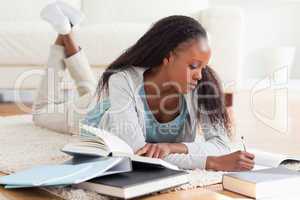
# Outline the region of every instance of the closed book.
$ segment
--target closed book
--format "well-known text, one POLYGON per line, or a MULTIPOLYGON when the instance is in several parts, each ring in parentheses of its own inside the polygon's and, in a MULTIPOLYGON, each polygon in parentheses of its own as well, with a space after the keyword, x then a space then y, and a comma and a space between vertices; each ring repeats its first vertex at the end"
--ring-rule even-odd
POLYGON ((285 196, 293 194, 300 194, 299 188, 300 182, 300 173, 296 171, 290 170, 283 167, 279 167, 277 168, 271 168, 252 171, 239 172, 233 173, 224 174, 222 183, 224 189, 238 193, 247 196, 258 199, 265 198, 270 198, 285 195, 285 196))
MULTIPOLYGON (((116 174, 105 177, 96 178, 83 183, 78 184, 77 187, 97 192, 106 195, 121 198, 128 199, 159 191, 184 184, 188 182, 188 173, 184 171, 173 170, 166 168, 150 168, 145 166, 143 167, 136 167, 135 165, 133 171, 120 174, 116 174)), ((138 163, 133 164, 137 165, 138 163)))

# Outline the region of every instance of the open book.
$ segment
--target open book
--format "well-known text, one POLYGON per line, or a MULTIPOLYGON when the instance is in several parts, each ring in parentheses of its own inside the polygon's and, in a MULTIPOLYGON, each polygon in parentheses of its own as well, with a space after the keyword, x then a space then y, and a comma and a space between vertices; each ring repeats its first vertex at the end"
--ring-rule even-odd
POLYGON ((86 125, 80 123, 80 141, 76 143, 72 143, 65 145, 62 149, 62 151, 73 156, 80 155, 84 155, 105 157, 112 156, 112 157, 119 156, 129 157, 132 161, 137 162, 141 164, 144 164, 156 166, 170 168, 168 169, 178 170, 178 167, 174 165, 160 159, 141 156, 135 155, 131 147, 124 141, 118 137, 104 130, 86 125))
POLYGON ((255 170, 267 168, 277 167, 282 163, 285 161, 296 161, 300 162, 300 156, 292 156, 280 154, 273 153, 261 151, 257 149, 250 149, 246 151, 248 151, 253 154, 255 155, 255 160, 254 158, 255 164, 253 171, 254 170, 255 170))

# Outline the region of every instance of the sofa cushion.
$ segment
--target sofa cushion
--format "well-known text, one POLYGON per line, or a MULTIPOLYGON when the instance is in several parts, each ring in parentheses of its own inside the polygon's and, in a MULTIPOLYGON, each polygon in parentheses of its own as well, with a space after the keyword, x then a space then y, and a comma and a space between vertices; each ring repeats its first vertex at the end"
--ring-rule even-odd
POLYGON ((88 58, 91 65, 106 65, 110 63, 115 59, 125 50, 135 43, 149 28, 150 24, 123 23, 117 23, 115 24, 100 24, 89 26, 82 27, 77 36, 80 44, 84 48, 88 58))
POLYGON ((51 41, 53 42, 56 34, 48 24, 44 22, 17 22, 13 23, 7 22, 0 22, 0 65, 40 65, 45 63, 51 41))
MULTIPOLYGON (((3 21, 9 21, 13 22, 18 21, 39 21, 40 19, 39 14, 42 8, 49 2, 52 2, 49 0, 8 0, 6 1, 1 1, 0 12, 0 22, 3 21)), ((75 7, 79 9, 81 8, 81 0, 63 0, 75 7)))
MULTIPOLYGON (((9 65, 43 65, 46 63, 50 45, 54 42, 56 34, 48 24, 44 22, 30 22, 8 23, 0 22, 0 65, 6 66, 9 65)), ((91 65, 103 66, 111 62, 124 50, 134 43, 149 28, 150 24, 122 23, 117 24, 101 24, 90 26, 82 26, 80 30, 75 35, 79 42, 78 43, 84 48, 91 65)))
POLYGON ((148 23, 152 23, 163 17, 171 15, 178 14, 192 15, 208 7, 208 0, 149 0, 96 0, 82 0, 82 9, 87 17, 86 24, 101 23, 128 22, 148 23))

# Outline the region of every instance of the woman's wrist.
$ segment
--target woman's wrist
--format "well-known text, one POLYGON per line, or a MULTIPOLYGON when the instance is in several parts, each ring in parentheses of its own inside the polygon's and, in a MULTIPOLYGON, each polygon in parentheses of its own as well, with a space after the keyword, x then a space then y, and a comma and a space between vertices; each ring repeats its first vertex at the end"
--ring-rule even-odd
POLYGON ((168 143, 170 150, 171 153, 180 153, 187 154, 188 152, 187 146, 185 144, 179 143, 168 143))
POLYGON ((213 156, 208 156, 206 160, 206 164, 205 169, 208 170, 213 170, 217 171, 219 169, 218 165, 218 161, 217 157, 213 156))

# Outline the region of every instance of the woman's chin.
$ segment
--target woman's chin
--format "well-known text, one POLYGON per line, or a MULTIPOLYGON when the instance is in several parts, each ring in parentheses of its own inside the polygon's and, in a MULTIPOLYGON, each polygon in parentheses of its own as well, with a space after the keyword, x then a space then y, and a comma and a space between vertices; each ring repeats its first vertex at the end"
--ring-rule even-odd
POLYGON ((193 88, 187 88, 183 90, 179 93, 183 94, 187 94, 192 92, 193 90, 193 88))
POLYGON ((195 90, 195 86, 190 85, 186 87, 185 94, 190 93, 195 90))

